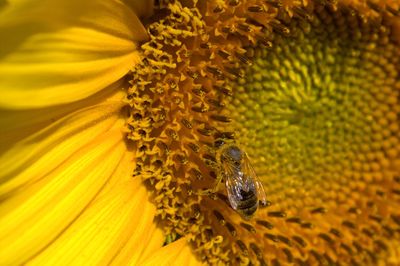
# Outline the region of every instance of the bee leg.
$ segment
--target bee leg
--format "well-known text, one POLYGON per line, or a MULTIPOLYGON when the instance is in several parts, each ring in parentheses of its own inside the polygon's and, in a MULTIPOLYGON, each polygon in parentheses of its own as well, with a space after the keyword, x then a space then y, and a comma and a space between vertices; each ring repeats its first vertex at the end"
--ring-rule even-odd
POLYGON ((211 189, 203 189, 197 192, 197 194, 201 196, 208 196, 212 194, 213 194, 213 190, 211 189))
POLYGON ((212 188, 212 193, 216 193, 218 190, 218 188, 222 180, 222 176, 218 176, 217 179, 216 183, 213 189, 212 188))
POLYGON ((216 183, 212 189, 203 189, 197 192, 198 195, 205 196, 211 196, 215 194, 218 190, 218 188, 222 180, 222 176, 220 177, 218 177, 216 183))

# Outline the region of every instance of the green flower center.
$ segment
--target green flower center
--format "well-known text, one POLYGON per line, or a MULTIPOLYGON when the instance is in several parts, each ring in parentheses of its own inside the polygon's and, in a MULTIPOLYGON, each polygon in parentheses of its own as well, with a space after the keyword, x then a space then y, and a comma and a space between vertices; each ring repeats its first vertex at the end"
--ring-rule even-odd
POLYGON ((127 91, 127 100, 131 107, 127 125, 127 136, 137 148, 136 175, 141 177, 152 192, 152 200, 157 208, 157 218, 167 235, 167 244, 177 235, 188 237, 198 257, 208 264, 303 265, 376 265, 383 261, 388 262, 387 254, 395 254, 392 248, 399 243, 398 229, 400 224, 399 204, 400 186, 399 73, 400 51, 393 32, 395 17, 393 8, 382 6, 368 8, 362 3, 327 1, 190 1, 161 1, 158 20, 148 25, 149 41, 142 45, 144 59, 132 73, 131 86, 127 91), (200 194, 205 189, 213 190, 219 177, 232 178, 232 173, 224 173, 220 150, 223 143, 232 143, 248 155, 266 191, 268 206, 259 207, 252 218, 245 221, 228 200, 229 194, 225 181, 214 195, 200 194))
MULTIPOLYGON (((293 197, 300 198, 304 196, 297 189, 308 191, 320 186, 330 190, 335 184, 348 183, 353 179, 380 180, 385 171, 389 171, 390 161, 399 156, 399 84, 398 78, 399 64, 399 50, 394 44, 388 42, 390 33, 388 29, 382 25, 374 26, 372 22, 361 22, 354 14, 348 13, 329 15, 326 10, 319 10, 309 24, 304 21, 293 20, 290 25, 291 37, 275 35, 272 49, 256 48, 249 52, 254 53, 254 61, 244 77, 235 84, 235 95, 227 106, 237 137, 251 157, 258 174, 265 184, 271 201, 277 202, 293 197)), ((329 193, 323 193, 317 197, 329 198, 329 193)))

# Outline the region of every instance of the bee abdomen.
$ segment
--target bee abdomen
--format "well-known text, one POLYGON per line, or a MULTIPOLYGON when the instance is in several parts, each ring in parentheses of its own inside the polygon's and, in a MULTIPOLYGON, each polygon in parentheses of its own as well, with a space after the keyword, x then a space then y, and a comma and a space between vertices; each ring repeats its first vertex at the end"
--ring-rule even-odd
POLYGON ((252 216, 254 214, 258 207, 258 199, 256 194, 255 191, 251 190, 247 192, 246 192, 242 190, 241 192, 242 200, 241 200, 238 202, 237 211, 241 212, 244 215, 248 217, 252 216))

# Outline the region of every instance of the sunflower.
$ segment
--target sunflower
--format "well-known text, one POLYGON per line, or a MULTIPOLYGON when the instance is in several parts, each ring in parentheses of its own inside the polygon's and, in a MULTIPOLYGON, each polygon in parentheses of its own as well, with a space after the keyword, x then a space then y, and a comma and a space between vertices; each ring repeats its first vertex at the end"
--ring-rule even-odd
POLYGON ((125 3, 118 1, 69 1, 7 1, 0 4, 1 60, 0 64, 1 110, 1 149, 0 260, 2 265, 71 263, 76 264, 139 264, 161 248, 165 238, 154 222, 155 207, 148 201, 148 194, 140 179, 131 177, 135 163, 135 152, 126 145, 123 129, 125 122, 123 100, 126 94, 123 89, 128 87, 124 77, 134 65, 141 60, 138 44, 148 38, 140 19, 151 15, 152 7, 147 1, 125 3))
POLYGON ((117 1, 93 0, 82 2, 44 0, 39 4, 28 1, 8 1, 0 4, 0 35, 5 41, 0 50, 0 98, 1 150, 0 259, 3 264, 153 264, 310 265, 399 265, 400 241, 400 14, 398 1, 353 1, 205 0, 117 1), (230 176, 225 173, 221 151, 228 145, 233 145, 247 156, 255 171, 252 178, 261 182, 266 194, 266 204, 258 208, 253 217, 245 217, 233 209, 232 194, 227 192, 230 176))

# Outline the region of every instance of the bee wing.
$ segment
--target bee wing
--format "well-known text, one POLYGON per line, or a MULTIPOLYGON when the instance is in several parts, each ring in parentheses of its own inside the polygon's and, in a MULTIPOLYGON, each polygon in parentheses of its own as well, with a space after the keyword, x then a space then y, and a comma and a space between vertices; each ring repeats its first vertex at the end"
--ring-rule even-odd
POLYGON ((255 184, 257 193, 258 200, 261 201, 262 205, 267 205, 267 199, 265 191, 263 185, 260 180, 259 180, 255 171, 253 167, 250 162, 250 160, 247 154, 248 153, 244 153, 243 159, 243 163, 242 168, 244 169, 245 177, 252 180, 255 184))
POLYGON ((243 187, 243 182, 239 175, 238 174, 237 170, 234 165, 229 162, 223 162, 223 169, 227 192, 227 197, 228 195, 229 202, 232 207, 232 208, 236 210, 238 205, 238 202, 242 200, 242 197, 239 189, 243 187))
POLYGON ((231 206, 234 210, 236 210, 239 202, 242 200, 242 197, 240 193, 239 189, 241 185, 239 180, 237 178, 231 177, 227 177, 226 180, 226 186, 228 199, 231 206))

